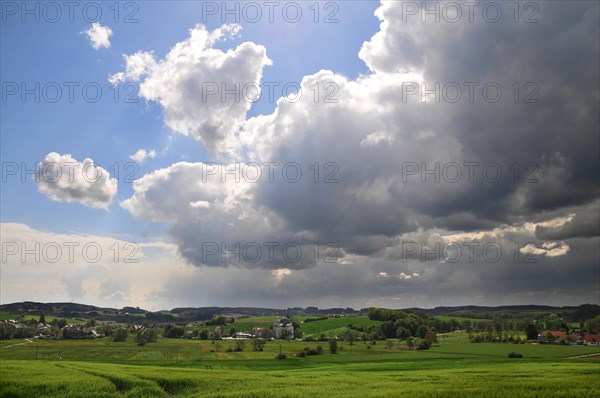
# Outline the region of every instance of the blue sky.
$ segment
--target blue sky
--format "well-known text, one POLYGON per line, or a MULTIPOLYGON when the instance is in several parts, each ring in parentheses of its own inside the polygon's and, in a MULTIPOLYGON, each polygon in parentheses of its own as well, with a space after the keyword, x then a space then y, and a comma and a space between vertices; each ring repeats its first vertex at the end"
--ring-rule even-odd
POLYGON ((55 23, 46 2, 3 2, 0 41, 2 94, 0 126, 2 167, 1 213, 2 249, 0 301, 76 301, 109 306, 137 305, 147 308, 208 305, 401 307, 479 304, 565 304, 598 303, 600 248, 599 92, 600 8, 597 2, 480 2, 470 20, 467 8, 457 17, 444 2, 362 1, 280 2, 270 23, 267 3, 257 2, 263 17, 253 23, 243 11, 249 2, 227 2, 241 10, 239 21, 222 13, 223 2, 179 1, 77 3, 72 20, 66 7, 55 23), (265 94, 255 104, 207 95, 207 83, 276 85, 274 102, 265 94), (269 162, 280 162, 274 180, 225 179, 227 168, 258 166, 265 177, 269 162), (24 171, 56 165, 65 173, 75 164, 75 180, 35 181, 24 171), (102 248, 98 260, 77 248, 74 261, 63 252, 56 260, 47 254, 58 244, 102 248), (279 246, 273 256, 230 256, 238 247, 263 249, 274 242, 279 246), (303 97, 294 102, 282 97, 284 84, 301 85, 303 97), (81 174, 91 163, 108 178, 92 183, 81 174), (280 167, 294 165, 303 173, 292 182, 280 167), (81 13, 95 6, 103 12, 98 21, 81 13), (491 86, 502 94, 492 102, 483 88, 491 86), (20 91, 39 87, 40 102, 20 91), (291 247, 304 253, 292 261, 283 247, 291 247), (500 172, 496 180, 481 172, 490 165, 500 172), (501 10, 497 21, 481 10, 501 10), (334 101, 326 101, 327 87, 335 89, 334 101), (303 12, 298 22, 290 22, 298 6, 303 12), (22 7, 40 11, 39 22, 22 7), (462 255, 453 257, 447 250, 463 248, 462 255), (473 178, 469 178, 468 165, 478 165, 473 178), (458 169, 458 178, 451 179, 445 171, 458 169), (312 87, 319 87, 320 98, 312 97, 312 87), (467 87, 475 87, 472 102, 467 87), (451 96, 458 87, 463 96, 451 96))
MULTIPOLYGON (((14 82, 32 89, 39 82, 41 101, 36 104, 34 95, 27 95, 23 102, 20 93, 8 95, 2 105, 2 158, 4 162, 24 163, 31 169, 49 152, 68 153, 78 160, 89 157, 104 168, 121 171, 118 198, 123 199, 131 195, 129 176, 137 179, 147 172, 181 160, 198 161, 212 161, 210 155, 190 138, 172 134, 162 121, 160 107, 134 95, 134 86, 111 88, 107 78, 123 68, 123 55, 142 50, 152 51, 159 57, 163 57, 175 43, 186 38, 190 29, 203 20, 202 2, 185 1, 165 2, 137 2, 137 10, 122 2, 117 24, 111 3, 101 3, 102 15, 98 21, 113 30, 110 48, 93 49, 83 32, 90 27, 79 8, 75 9, 73 23, 69 21, 67 8, 62 8, 63 16, 57 23, 50 23, 40 7, 40 23, 35 23, 35 15, 26 15, 26 23, 22 23, 21 15, 6 15, 6 22, 2 24, 2 81, 6 84, 14 82), (168 146, 168 152, 140 165, 138 170, 131 166, 129 156, 142 147, 161 151, 168 146), (94 104, 95 88, 90 86, 88 99, 83 88, 87 83, 98 84, 102 90, 102 96, 94 104), (61 88, 60 98, 55 104, 44 99, 54 99, 55 93, 52 83, 58 83, 61 88), (69 84, 75 82, 73 102, 69 101, 69 84)), ((314 73, 321 69, 329 69, 352 78, 369 71, 357 55, 359 48, 378 28, 378 20, 373 14, 378 4, 374 2, 338 3, 338 9, 324 7, 327 2, 321 2, 320 20, 333 13, 338 23, 314 23, 315 13, 309 8, 313 3, 302 3, 303 15, 298 23, 286 23, 281 10, 275 10, 273 23, 254 23, 246 21, 240 7, 239 21, 243 29, 240 37, 216 46, 226 49, 245 41, 251 41, 265 46, 274 64, 264 70, 265 82, 299 83, 303 76, 314 73)), ((136 221, 114 202, 109 211, 96 210, 76 203, 53 202, 38 193, 32 181, 21 182, 21 176, 7 176, 7 183, 2 191, 2 218, 4 222, 24 222, 31 226, 63 232, 74 231, 89 233, 138 235, 144 233, 160 235, 166 226, 136 221)), ((222 14, 219 2, 217 15, 205 15, 206 27, 212 30, 222 25, 222 18, 229 23, 235 22, 235 15, 222 14)), ((276 104, 264 97, 250 109, 249 116, 273 112, 276 104)), ((268 8, 262 8, 264 15, 261 21, 268 21, 268 8)), ((91 21, 96 21, 92 7, 89 12, 91 21)), ((274 90, 279 98, 282 90, 278 87, 274 90)))

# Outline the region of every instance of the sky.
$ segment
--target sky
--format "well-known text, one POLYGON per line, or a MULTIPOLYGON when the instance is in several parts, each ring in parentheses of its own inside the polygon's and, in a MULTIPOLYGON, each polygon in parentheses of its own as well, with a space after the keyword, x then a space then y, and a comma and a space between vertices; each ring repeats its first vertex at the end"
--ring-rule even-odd
POLYGON ((416 307, 527 304, 572 305, 600 302, 600 5, 592 1, 512 2, 313 1, 249 2, 174 1, 74 2, 1 2, 1 223, 0 302, 33 301, 71 301, 109 307, 139 306, 153 311, 181 306, 342 307, 416 307))

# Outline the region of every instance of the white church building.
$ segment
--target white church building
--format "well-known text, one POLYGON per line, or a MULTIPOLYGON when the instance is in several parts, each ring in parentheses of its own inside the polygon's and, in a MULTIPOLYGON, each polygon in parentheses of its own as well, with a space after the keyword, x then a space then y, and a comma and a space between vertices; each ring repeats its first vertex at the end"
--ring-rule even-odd
POLYGON ((284 330, 288 331, 286 338, 289 339, 294 339, 294 328, 292 322, 285 318, 280 321, 280 317, 276 316, 273 322, 273 332, 275 339, 279 339, 283 338, 284 330))

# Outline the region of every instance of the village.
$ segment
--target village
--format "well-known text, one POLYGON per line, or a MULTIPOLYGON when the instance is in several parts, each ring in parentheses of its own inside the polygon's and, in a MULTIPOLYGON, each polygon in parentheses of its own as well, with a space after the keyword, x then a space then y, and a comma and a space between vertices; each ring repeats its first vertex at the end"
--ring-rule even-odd
MULTIPOLYGON (((273 321, 260 327, 253 326, 244 331, 235 328, 237 316, 225 316, 217 317, 210 321, 188 322, 182 325, 156 324, 117 323, 113 321, 101 321, 89 320, 84 323, 66 323, 61 319, 56 319, 48 324, 42 315, 39 323, 32 319, 25 321, 20 321, 12 319, 0 320, 0 339, 21 338, 50 339, 91 339, 109 337, 113 337, 115 341, 125 340, 129 334, 139 334, 152 330, 158 337, 169 338, 183 338, 195 340, 225 340, 229 339, 302 340, 303 334, 299 325, 286 317, 274 316, 273 321), (124 333, 124 339, 115 338, 117 332, 124 333)), ((580 346, 600 346, 600 334, 596 334, 574 331, 570 334, 565 331, 554 331, 548 330, 539 332, 536 339, 526 341, 531 344, 550 344, 580 346)))
POLYGON ((289 319, 275 316, 272 323, 269 327, 253 327, 247 332, 239 331, 232 327, 226 328, 227 322, 235 322, 235 317, 221 317, 224 324, 216 325, 210 332, 207 327, 209 322, 191 322, 181 326, 155 324, 151 325, 131 324, 119 324, 113 321, 97 321, 91 320, 84 323, 65 323, 58 320, 48 324, 40 317, 41 323, 30 320, 26 322, 12 319, 0 320, 0 340, 15 338, 64 339, 88 339, 108 337, 113 336, 115 331, 125 329, 129 333, 135 334, 150 330, 162 330, 160 337, 199 339, 206 340, 235 339, 292 339, 301 337, 301 330, 295 327, 289 319))

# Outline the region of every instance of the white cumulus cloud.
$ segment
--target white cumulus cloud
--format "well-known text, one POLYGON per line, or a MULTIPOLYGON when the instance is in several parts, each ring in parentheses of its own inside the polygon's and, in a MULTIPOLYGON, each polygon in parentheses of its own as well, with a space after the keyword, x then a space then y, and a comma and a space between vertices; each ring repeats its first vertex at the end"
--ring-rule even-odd
POLYGON ((102 47, 107 48, 111 46, 110 38, 113 34, 112 30, 108 26, 104 26, 97 22, 94 22, 89 29, 85 30, 84 32, 87 36, 93 48, 97 50, 102 47))
POLYGON ((132 155, 130 156, 130 160, 131 159, 139 163, 145 162, 146 158, 154 159, 157 155, 156 151, 154 149, 148 150, 142 148, 137 151, 132 155))
POLYGON ((265 47, 251 42, 242 43, 234 49, 225 52, 212 47, 216 43, 236 36, 242 28, 236 24, 227 24, 211 32, 200 24, 190 30, 188 38, 174 45, 164 59, 157 60, 151 52, 140 51, 131 55, 125 55, 125 71, 112 75, 109 80, 113 85, 123 80, 140 81, 140 95, 147 100, 157 102, 162 106, 166 125, 174 131, 192 137, 206 146, 208 150, 214 153, 235 153, 238 146, 237 135, 252 104, 250 94, 243 88, 260 86, 264 66, 271 65, 271 60, 267 57, 265 47), (232 90, 239 94, 239 98, 235 98, 230 94, 224 98, 225 91, 232 90))
POLYGON ((87 158, 80 162, 75 159, 69 154, 61 155, 55 152, 50 152, 39 165, 38 170, 34 178, 39 191, 55 201, 64 202, 78 202, 93 208, 108 208, 117 192, 117 180, 110 177, 109 172, 99 166, 95 166, 92 159, 87 158))

